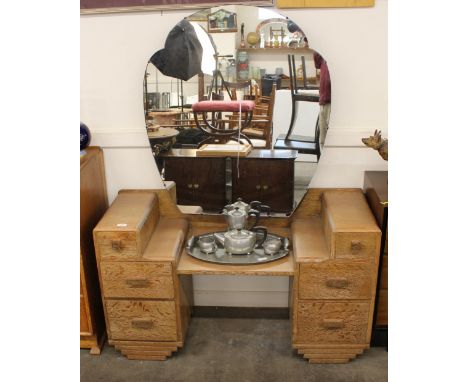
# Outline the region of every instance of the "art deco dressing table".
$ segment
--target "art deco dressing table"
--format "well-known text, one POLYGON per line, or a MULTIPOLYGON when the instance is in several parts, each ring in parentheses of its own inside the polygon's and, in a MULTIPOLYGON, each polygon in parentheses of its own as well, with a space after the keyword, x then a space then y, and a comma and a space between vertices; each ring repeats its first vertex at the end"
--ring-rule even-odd
POLYGON ((164 360, 183 346, 193 303, 192 274, 290 276, 290 317, 292 324, 292 346, 311 363, 345 363, 362 353, 370 343, 381 234, 361 189, 309 189, 303 201, 290 217, 260 217, 260 224, 266 226, 270 232, 288 237, 293 245, 288 257, 270 263, 237 266, 208 263, 188 256, 184 249, 187 239, 193 235, 225 229, 223 216, 185 215, 180 212, 167 190, 122 190, 94 231, 94 236, 109 342, 130 359, 164 360))

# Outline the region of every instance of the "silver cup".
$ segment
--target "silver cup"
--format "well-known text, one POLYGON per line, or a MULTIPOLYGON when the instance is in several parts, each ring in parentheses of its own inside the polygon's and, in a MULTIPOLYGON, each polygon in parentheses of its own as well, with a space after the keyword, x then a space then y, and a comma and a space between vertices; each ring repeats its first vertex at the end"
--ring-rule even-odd
POLYGON ((267 240, 263 243, 263 247, 265 254, 270 255, 272 255, 279 251, 282 245, 282 241, 276 238, 272 238, 267 240))
POLYGON ((204 237, 200 237, 198 241, 198 245, 201 251, 208 254, 208 253, 212 253, 216 252, 217 247, 213 236, 202 236, 204 237))

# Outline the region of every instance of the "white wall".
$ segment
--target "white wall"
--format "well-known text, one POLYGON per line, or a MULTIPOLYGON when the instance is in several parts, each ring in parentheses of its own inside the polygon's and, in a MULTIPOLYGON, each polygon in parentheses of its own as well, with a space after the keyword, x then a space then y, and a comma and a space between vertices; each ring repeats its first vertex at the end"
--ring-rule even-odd
MULTIPOLYGON (((94 144, 102 146, 104 150, 109 200, 113 200, 120 188, 163 188, 146 137, 143 107, 142 84, 147 61, 156 50, 163 48, 166 35, 178 21, 192 12, 186 11, 81 16, 81 119, 91 130, 94 144)), ((332 112, 325 150, 311 183, 311 187, 362 187, 363 170, 386 169, 387 165, 376 152, 363 146, 359 138, 372 134, 375 129, 381 129, 386 136, 387 130, 387 0, 377 0, 374 8, 294 10, 277 10, 296 22, 305 32, 311 45, 327 58, 332 82, 332 112)), ((253 277, 227 279, 205 276, 195 278, 195 303, 200 305, 287 306, 287 278, 253 277)))

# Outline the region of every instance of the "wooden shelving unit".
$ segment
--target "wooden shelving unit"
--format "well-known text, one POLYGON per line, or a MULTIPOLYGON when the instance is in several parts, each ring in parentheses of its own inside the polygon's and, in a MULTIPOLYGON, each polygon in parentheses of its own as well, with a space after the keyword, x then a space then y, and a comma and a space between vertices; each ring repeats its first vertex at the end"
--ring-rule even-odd
POLYGON ((244 48, 237 48, 237 50, 247 51, 250 52, 269 53, 276 52, 281 53, 285 52, 292 53, 292 52, 299 53, 308 53, 312 54, 313 50, 309 48, 288 48, 284 47, 278 48, 253 48, 248 47, 244 48))

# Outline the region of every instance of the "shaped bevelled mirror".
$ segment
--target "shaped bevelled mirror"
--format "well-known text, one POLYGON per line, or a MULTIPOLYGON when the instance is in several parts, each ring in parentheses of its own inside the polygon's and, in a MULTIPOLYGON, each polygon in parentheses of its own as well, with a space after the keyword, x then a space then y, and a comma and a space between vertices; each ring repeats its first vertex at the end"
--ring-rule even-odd
POLYGON ((162 177, 171 187, 175 185, 178 205, 196 206, 195 210, 207 213, 220 213, 224 206, 240 198, 247 202, 258 200, 271 207, 272 214, 290 214, 302 199, 317 167, 330 113, 331 94, 330 79, 326 62, 313 48, 314 42, 309 40, 300 27, 291 20, 269 9, 238 5, 231 5, 203 10, 180 21, 169 33, 164 47, 150 56, 144 75, 143 97, 146 127, 153 154, 162 177), (195 112, 200 101, 251 101, 252 109, 248 118, 242 119, 244 114, 233 110, 195 112), (228 139, 219 139, 205 126, 212 126, 217 131, 233 131, 228 139))

